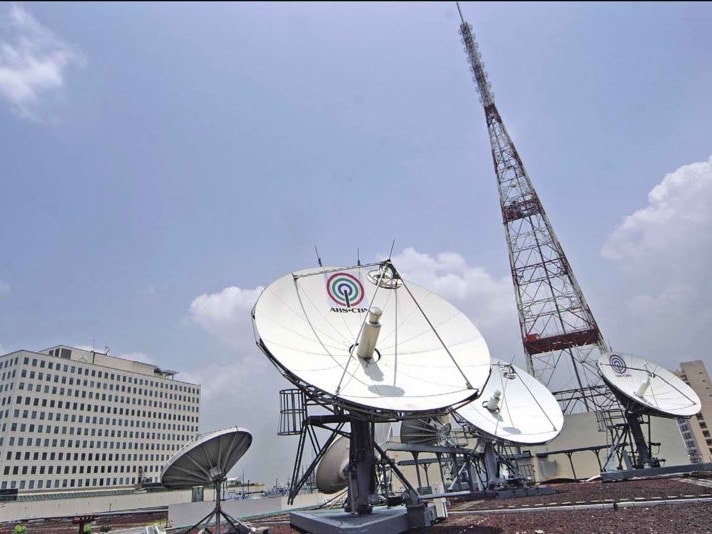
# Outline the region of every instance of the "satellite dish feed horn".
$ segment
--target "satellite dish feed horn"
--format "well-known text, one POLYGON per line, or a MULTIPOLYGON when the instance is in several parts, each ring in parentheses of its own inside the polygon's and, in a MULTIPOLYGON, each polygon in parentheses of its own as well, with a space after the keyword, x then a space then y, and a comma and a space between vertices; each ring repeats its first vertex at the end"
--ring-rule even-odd
POLYGON ((358 342, 357 355, 362 359, 367 360, 371 360, 375 349, 379 334, 381 329, 380 318, 383 312, 379 307, 372 307, 368 315, 368 318, 364 325, 358 342))
POLYGON ((496 390, 489 400, 484 402, 483 404, 490 412, 494 413, 498 413, 500 409, 500 405, 502 396, 502 392, 500 390, 496 390))
POLYGON ((646 380, 643 382, 641 384, 638 388, 635 393, 636 396, 642 398, 644 397, 645 393, 650 386, 651 384, 650 376, 648 376, 646 380))

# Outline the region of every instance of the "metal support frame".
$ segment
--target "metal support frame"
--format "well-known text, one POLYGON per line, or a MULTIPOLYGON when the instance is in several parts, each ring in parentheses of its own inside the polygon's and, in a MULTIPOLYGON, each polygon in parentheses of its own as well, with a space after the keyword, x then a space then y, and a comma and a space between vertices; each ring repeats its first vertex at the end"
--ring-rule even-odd
POLYGON ((385 501, 392 500, 391 483, 391 474, 395 474, 407 490, 407 496, 403 501, 415 504, 420 501, 418 493, 380 446, 373 441, 373 429, 374 421, 361 418, 357 414, 347 413, 337 407, 324 405, 318 397, 314 399, 307 396, 304 402, 304 419, 301 424, 300 436, 290 484, 288 503, 292 505, 298 493, 312 476, 319 463, 330 446, 339 435, 350 440, 349 480, 346 510, 359 515, 366 515, 370 513, 374 504, 381 499, 385 501), (309 406, 333 409, 333 413, 326 415, 309 415, 309 406), (315 458, 303 469, 304 452, 309 443, 315 458), (317 427, 329 431, 328 437, 321 443, 316 432, 317 427), (344 428, 347 423, 351 426, 348 431, 344 428), (381 457, 376 459, 376 452, 381 457))
POLYGON ((329 415, 325 416, 307 416, 303 422, 290 484, 288 504, 293 504, 295 498, 305 484, 311 477, 324 454, 339 435, 347 437, 348 433, 342 430, 346 420, 343 416, 329 415), (308 439, 315 457, 300 476, 300 471, 302 467, 304 450, 308 439), (331 433, 323 444, 320 443, 314 428, 322 428, 330 431, 331 433), (336 423, 335 428, 328 425, 336 423))
POLYGON ((223 510, 221 505, 222 499, 222 486, 225 481, 225 477, 214 482, 215 498, 215 507, 211 512, 196 523, 184 531, 183 534, 188 534, 197 529, 198 532, 204 532, 211 533, 210 526, 213 521, 215 522, 214 533, 221 534, 221 518, 237 532, 241 534, 256 533, 258 530, 232 517, 223 510))
POLYGON ((651 435, 650 415, 626 411, 621 417, 621 423, 612 424, 610 428, 611 436, 611 445, 601 469, 602 472, 610 472, 615 470, 632 469, 659 468, 664 461, 655 457, 652 448, 661 444, 652 442, 651 435), (642 428, 643 423, 648 425, 647 439, 642 428))
POLYGON ((351 420, 350 424, 351 428, 349 450, 348 489, 348 495, 346 511, 363 515, 372 513, 374 503, 372 497, 376 491, 376 476, 373 431, 373 425, 367 421, 357 420, 351 420))
POLYGON ((527 454, 513 454, 504 443, 481 438, 474 448, 456 447, 402 443, 388 443, 386 449, 411 452, 414 460, 401 460, 398 465, 415 466, 418 486, 422 488, 421 466, 426 478, 426 485, 430 485, 427 468, 437 462, 442 479, 448 492, 461 490, 462 485, 469 487, 469 492, 473 493, 496 489, 500 489, 514 485, 520 487, 525 486, 529 479, 523 475, 517 460, 531 456, 527 454), (511 475, 507 477, 499 476, 504 466, 511 475), (435 454, 435 458, 420 458, 421 453, 435 454), (451 479, 448 485, 447 476, 451 479))

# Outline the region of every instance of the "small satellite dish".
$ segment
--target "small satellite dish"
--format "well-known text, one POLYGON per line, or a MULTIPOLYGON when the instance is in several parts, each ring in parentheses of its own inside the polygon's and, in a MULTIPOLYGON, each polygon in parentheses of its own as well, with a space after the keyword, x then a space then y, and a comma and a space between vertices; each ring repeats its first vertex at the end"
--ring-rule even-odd
POLYGON ((564 421, 562 410, 552 393, 540 382, 518 367, 498 360, 492 360, 492 372, 480 398, 457 409, 456 413, 482 433, 497 440, 511 443, 532 445, 545 443, 553 439, 561 432, 564 421))
POLYGON ((698 413, 701 409, 700 399, 694 391, 678 377, 663 367, 630 354, 615 352, 603 353, 597 361, 597 366, 604 380, 622 404, 628 411, 666 417, 689 417, 698 413))
POLYGON ((225 429, 211 432, 200 436, 185 446, 170 459, 162 471, 161 480, 163 485, 170 488, 190 488, 194 486, 212 485, 225 479, 229 472, 250 447, 252 440, 252 435, 248 430, 237 427, 232 427, 225 429))
MULTIPOLYGON (((324 494, 331 494, 336 493, 346 488, 348 483, 349 451, 350 451, 349 440, 342 436, 338 436, 324 454, 316 470, 315 479, 317 489, 324 494)), ((390 423, 375 423, 374 442, 381 447, 392 437, 392 427, 390 423)))
POLYGON ((290 273, 278 279, 263 291, 253 309, 253 319, 259 347, 290 381, 329 404, 338 405, 350 411, 391 420, 403 419, 404 414, 441 412, 448 407, 465 402, 478 394, 489 374, 489 351, 481 334, 468 318, 453 306, 432 292, 403 280, 389 260, 378 264, 349 267, 317 268, 290 273))
POLYGON ((319 491, 326 494, 331 494, 336 493, 346 488, 348 483, 349 449, 349 440, 339 435, 325 453, 316 470, 315 479, 316 486, 319 491))

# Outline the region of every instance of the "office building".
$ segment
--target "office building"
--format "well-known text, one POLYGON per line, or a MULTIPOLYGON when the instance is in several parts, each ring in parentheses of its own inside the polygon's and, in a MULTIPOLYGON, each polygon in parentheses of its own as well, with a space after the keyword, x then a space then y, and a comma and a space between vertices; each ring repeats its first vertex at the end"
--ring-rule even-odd
POLYGON ((173 454, 197 435, 199 423, 200 386, 176 380, 174 371, 160 369, 155 365, 118 358, 103 353, 64 346, 58 346, 37 352, 21 350, 0 356, 0 489, 16 489, 20 492, 112 488, 159 481, 162 467, 173 454))
POLYGON ((679 371, 674 372, 697 393, 701 402, 701 412, 688 419, 680 419, 679 423, 682 434, 690 456, 690 461, 694 463, 705 463, 712 462, 712 436, 709 431, 712 424, 712 392, 710 378, 703 362, 699 360, 687 362, 681 362, 679 371))

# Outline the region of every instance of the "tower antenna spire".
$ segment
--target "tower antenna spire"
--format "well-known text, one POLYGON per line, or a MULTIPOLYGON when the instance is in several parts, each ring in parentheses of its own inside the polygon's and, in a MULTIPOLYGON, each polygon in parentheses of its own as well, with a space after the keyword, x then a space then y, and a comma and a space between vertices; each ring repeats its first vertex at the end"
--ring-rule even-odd
POLYGON ((608 352, 609 348, 597 324, 517 150, 505 127, 494 101, 494 96, 471 26, 463 20, 459 4, 458 8, 462 21, 460 31, 477 90, 484 110, 499 193, 501 211, 507 244, 523 345, 528 371, 555 392, 565 413, 596 410, 610 406, 615 401, 602 383, 595 364, 600 353, 608 352))
POLYGON ((461 23, 464 24, 465 22, 465 21, 462 14, 459 2, 456 2, 457 9, 461 20, 461 23))

